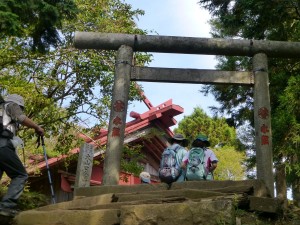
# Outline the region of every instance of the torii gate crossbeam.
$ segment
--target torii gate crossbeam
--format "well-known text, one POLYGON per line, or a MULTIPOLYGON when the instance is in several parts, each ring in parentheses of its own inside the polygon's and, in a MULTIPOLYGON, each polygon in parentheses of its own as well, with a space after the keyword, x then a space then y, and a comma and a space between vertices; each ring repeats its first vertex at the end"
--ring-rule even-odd
POLYGON ((269 57, 292 58, 299 58, 300 54, 300 42, 267 41, 263 40, 226 39, 207 38, 187 37, 166 36, 156 35, 139 35, 115 33, 80 32, 75 32, 75 47, 79 49, 93 49, 114 50, 118 50, 121 45, 125 45, 133 48, 133 51, 167 53, 192 54, 218 55, 235 56, 247 56, 252 57, 257 53, 264 53, 269 57))

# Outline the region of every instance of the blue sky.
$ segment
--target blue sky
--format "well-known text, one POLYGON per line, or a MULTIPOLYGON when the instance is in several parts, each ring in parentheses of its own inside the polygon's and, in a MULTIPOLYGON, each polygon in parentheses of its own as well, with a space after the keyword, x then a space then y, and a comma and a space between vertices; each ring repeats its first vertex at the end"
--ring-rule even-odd
MULTIPOLYGON (((139 28, 147 30, 149 34, 155 35, 178 36, 210 38, 209 13, 201 8, 197 2, 199 0, 154 0, 150 1, 146 0, 125 0, 125 2, 132 5, 133 9, 144 9, 145 15, 140 17, 136 22, 139 28)), ((205 96, 199 92, 201 84, 176 84, 166 83, 138 82, 143 86, 145 94, 154 106, 158 105, 170 99, 173 99, 173 104, 179 105, 184 108, 184 113, 174 118, 179 122, 185 116, 190 115, 195 107, 201 107, 209 116, 211 113, 208 106, 219 106, 212 96, 205 96)), ((215 69, 216 61, 214 56, 200 55, 153 53, 153 61, 147 66, 156 67, 183 68, 210 69, 215 69)), ((128 112, 133 111, 142 113, 149 109, 142 102, 135 102, 128 107, 128 112)), ((170 128, 172 129, 176 128, 176 125, 170 128)), ((127 118, 128 121, 133 119, 127 118)))

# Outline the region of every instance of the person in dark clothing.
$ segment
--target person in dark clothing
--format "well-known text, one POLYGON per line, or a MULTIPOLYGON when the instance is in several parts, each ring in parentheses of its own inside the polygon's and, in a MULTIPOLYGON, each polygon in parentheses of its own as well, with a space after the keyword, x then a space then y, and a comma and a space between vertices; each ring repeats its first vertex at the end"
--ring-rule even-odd
POLYGON ((23 165, 17 154, 16 149, 19 146, 23 144, 22 140, 16 136, 19 124, 35 129, 35 131, 38 135, 43 136, 44 134, 44 129, 38 125, 25 115, 23 111, 24 109, 24 100, 22 96, 16 94, 12 94, 5 97, 5 102, 0 104, 1 129, 0 130, 0 179, 1 179, 4 171, 11 180, 11 181, 6 194, 3 197, 0 203, 0 215, 7 216, 13 216, 18 212, 14 209, 17 207, 17 201, 23 192, 25 184, 27 180, 28 176, 26 170, 23 165))

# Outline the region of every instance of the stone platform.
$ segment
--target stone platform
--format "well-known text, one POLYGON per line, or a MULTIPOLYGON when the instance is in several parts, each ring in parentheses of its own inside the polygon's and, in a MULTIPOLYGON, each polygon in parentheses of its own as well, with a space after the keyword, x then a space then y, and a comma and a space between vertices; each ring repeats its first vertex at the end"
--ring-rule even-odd
POLYGON ((14 220, 14 225, 178 225, 191 225, 235 224, 234 209, 238 207, 275 213, 280 209, 280 202, 270 197, 268 190, 262 181, 254 180, 247 180, 245 181, 199 181, 175 183, 170 187, 165 184, 144 184, 128 186, 97 186, 75 189, 74 200, 46 206, 33 210, 21 212, 14 220))

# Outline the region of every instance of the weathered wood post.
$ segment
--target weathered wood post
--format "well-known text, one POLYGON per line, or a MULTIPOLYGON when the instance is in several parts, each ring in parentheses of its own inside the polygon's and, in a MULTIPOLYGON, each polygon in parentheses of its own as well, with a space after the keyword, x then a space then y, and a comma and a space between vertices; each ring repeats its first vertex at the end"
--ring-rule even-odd
POLYGON ((272 142, 271 117, 270 97, 269 93, 269 89, 268 66, 267 55, 263 53, 259 53, 254 55, 253 60, 254 86, 254 115, 256 143, 256 149, 257 171, 257 178, 265 181, 267 187, 268 187, 272 197, 274 197, 274 186, 273 165, 272 142))
POLYGON ((77 166, 76 176, 75 183, 75 187, 88 187, 90 186, 90 182, 93 164, 94 148, 94 146, 90 144, 86 143, 85 143, 81 145, 78 159, 77 166))
POLYGON ((117 56, 117 60, 115 64, 115 74, 113 90, 112 103, 109 123, 108 134, 107 148, 105 153, 104 166, 103 185, 117 185, 119 182, 120 165, 121 161, 121 156, 124 140, 125 127, 126 123, 126 118, 128 102, 129 94, 130 82, 131 64, 133 56, 133 50, 130 46, 123 45, 118 49, 117 56))

